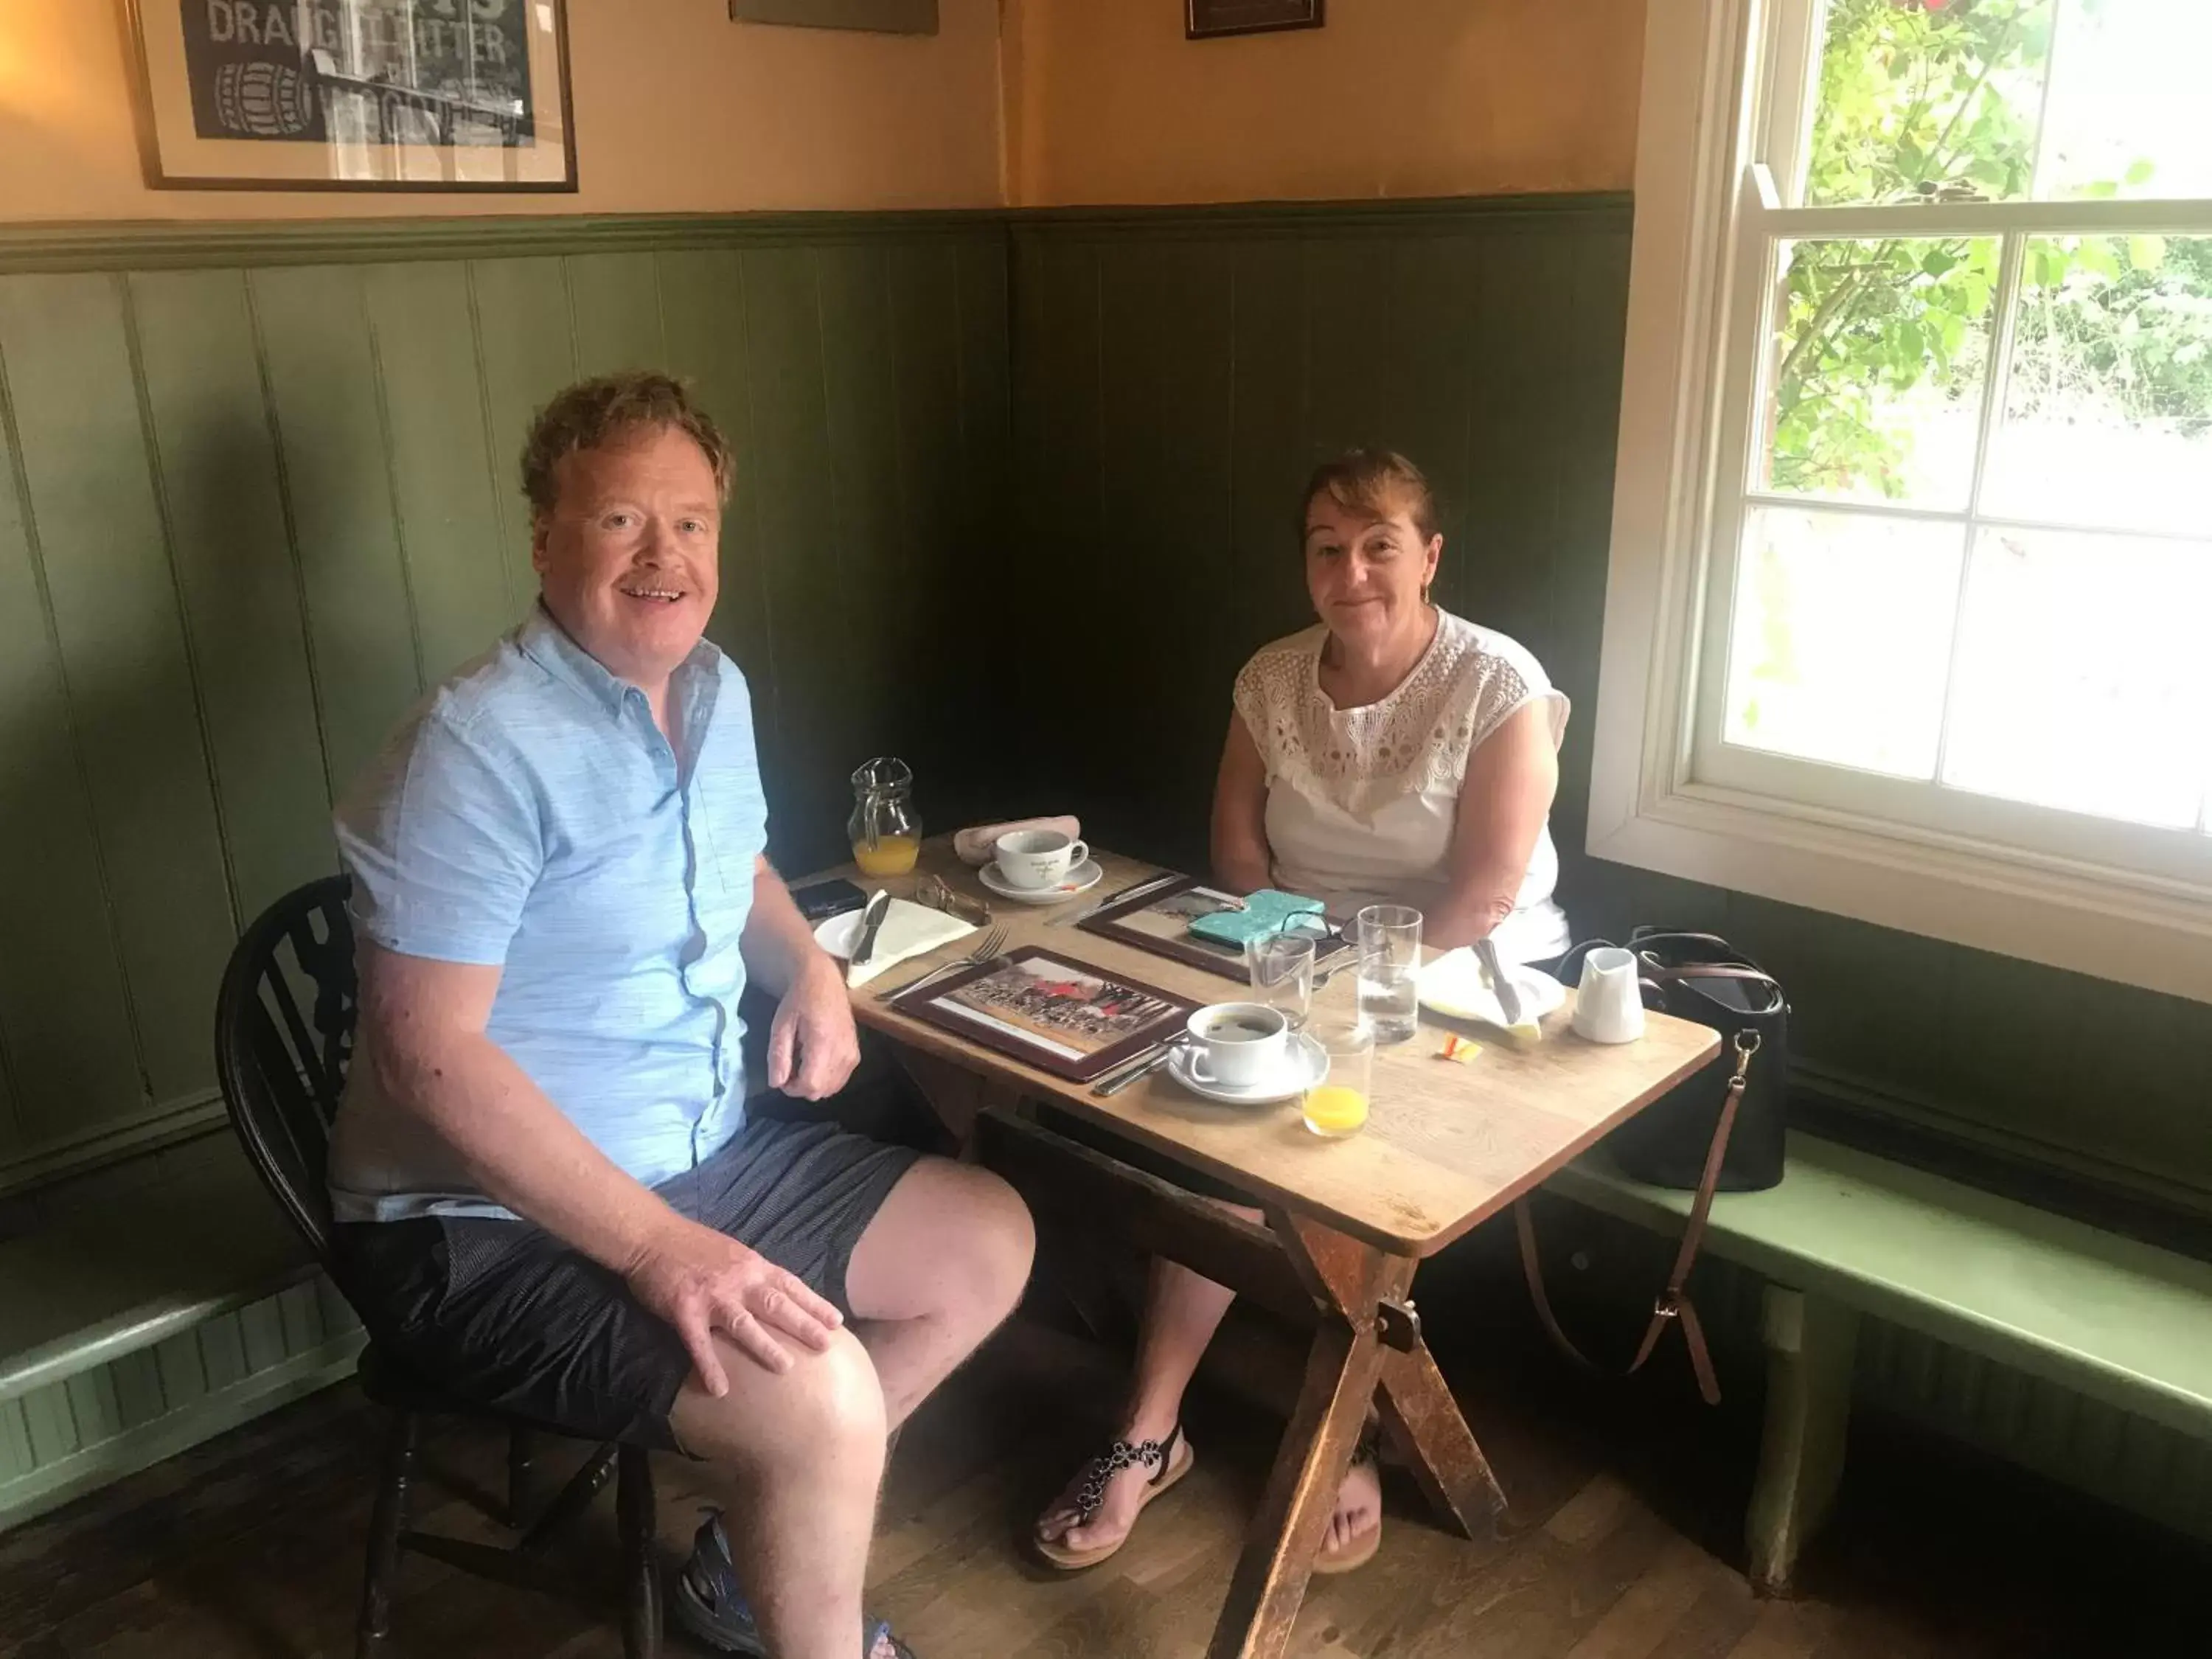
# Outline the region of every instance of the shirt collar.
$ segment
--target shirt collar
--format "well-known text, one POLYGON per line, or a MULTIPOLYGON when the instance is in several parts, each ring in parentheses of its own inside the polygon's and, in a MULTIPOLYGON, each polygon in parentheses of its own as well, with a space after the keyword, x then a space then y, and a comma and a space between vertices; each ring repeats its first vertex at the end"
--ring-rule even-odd
MULTIPOLYGON (((629 694, 640 690, 611 672, 564 630, 539 599, 515 635, 520 651, 551 675, 618 716, 629 694)), ((702 671, 711 673, 718 667, 722 653, 703 636, 677 671, 677 677, 686 678, 702 671)))

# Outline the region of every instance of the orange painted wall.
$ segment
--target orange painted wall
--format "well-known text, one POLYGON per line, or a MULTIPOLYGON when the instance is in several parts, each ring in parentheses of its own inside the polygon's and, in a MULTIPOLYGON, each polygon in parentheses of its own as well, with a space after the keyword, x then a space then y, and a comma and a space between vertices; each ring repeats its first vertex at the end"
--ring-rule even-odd
POLYGON ((0 220, 203 219, 523 212, 612 213, 995 205, 1001 198, 997 0, 941 0, 938 37, 902 37, 732 24, 724 0, 568 0, 581 191, 572 195, 482 196, 151 191, 143 184, 122 10, 112 0, 0 0, 0 220))
POLYGON ((1323 29, 1197 41, 1184 39, 1182 0, 1009 0, 1006 35, 1009 192, 1017 205, 1192 203, 1627 189, 1632 184, 1645 0, 1329 0, 1323 29))

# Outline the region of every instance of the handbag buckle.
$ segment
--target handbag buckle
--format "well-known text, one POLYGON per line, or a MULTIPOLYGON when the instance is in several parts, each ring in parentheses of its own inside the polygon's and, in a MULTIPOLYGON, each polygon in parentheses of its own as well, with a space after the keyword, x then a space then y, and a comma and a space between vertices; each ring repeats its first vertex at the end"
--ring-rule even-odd
POLYGON ((1653 1316, 1659 1320, 1679 1318, 1680 1309, 1680 1297, 1672 1291, 1663 1291, 1654 1299, 1653 1316))
POLYGON ((1760 1049, 1763 1041, 1762 1034, 1755 1029, 1746 1027, 1738 1030, 1734 1037, 1733 1044, 1736 1058, 1734 1082, 1740 1084, 1747 1080, 1750 1061, 1760 1049))

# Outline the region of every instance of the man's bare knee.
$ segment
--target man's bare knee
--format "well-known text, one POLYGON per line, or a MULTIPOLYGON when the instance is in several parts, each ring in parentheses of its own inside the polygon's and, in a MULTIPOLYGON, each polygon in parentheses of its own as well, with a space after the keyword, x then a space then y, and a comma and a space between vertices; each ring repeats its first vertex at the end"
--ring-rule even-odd
POLYGON ((969 1269, 969 1291, 978 1310, 987 1313, 994 1324, 1011 1313, 1019 1300, 1031 1274, 1036 1245, 1035 1222, 1025 1203, 1009 1184, 994 1174, 970 1169, 975 1188, 966 1244, 962 1253, 969 1269))
POLYGON ((1028 1280, 1035 1249, 1035 1231, 1026 1205, 1001 1178, 981 1169, 933 1158, 916 1164, 894 1191, 862 1239, 848 1268, 848 1283, 856 1311, 862 1318, 896 1321, 923 1318, 949 1319, 962 1328, 988 1330, 1011 1312, 1028 1280))
POLYGON ((803 1352, 787 1373, 773 1373, 732 1346, 722 1346, 723 1364, 732 1382, 729 1393, 719 1398, 708 1395, 695 1376, 686 1382, 671 1417, 685 1449, 700 1456, 760 1475, 797 1468, 827 1474, 840 1469, 872 1486, 882 1466, 887 1431, 884 1401, 872 1360, 850 1331, 839 1330, 824 1352, 803 1352))

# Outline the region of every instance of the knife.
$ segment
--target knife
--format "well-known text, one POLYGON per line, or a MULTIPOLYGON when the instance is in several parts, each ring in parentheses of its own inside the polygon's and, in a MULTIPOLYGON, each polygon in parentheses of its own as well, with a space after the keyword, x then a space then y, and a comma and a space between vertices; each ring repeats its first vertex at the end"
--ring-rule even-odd
POLYGON ((1075 912, 1053 919, 1045 925, 1050 927, 1060 927, 1079 923, 1109 908, 1181 878, 1179 872, 1169 871, 1121 889, 1075 912))
POLYGON ((882 890, 870 901, 863 913, 859 939, 847 963, 846 976, 848 985, 854 971, 865 965, 871 960, 875 945, 891 897, 889 890, 882 890))
POLYGON ((1111 1097, 1161 1066, 1186 1040, 1185 1034, 1179 1033, 1162 1043, 1157 1051, 1140 1061, 1127 1066, 1124 1070, 1111 1075, 1094 1085, 1091 1091, 1097 1098, 1111 1097))
POLYGON ((1508 1027, 1521 1024, 1522 1017, 1520 995, 1498 957, 1494 943, 1486 936, 1476 942, 1474 947, 1478 958, 1489 977, 1508 1027))

